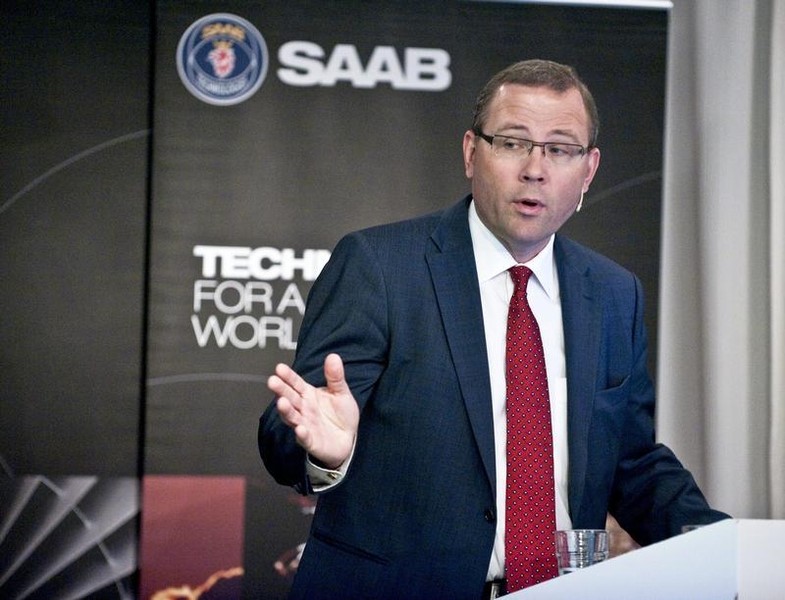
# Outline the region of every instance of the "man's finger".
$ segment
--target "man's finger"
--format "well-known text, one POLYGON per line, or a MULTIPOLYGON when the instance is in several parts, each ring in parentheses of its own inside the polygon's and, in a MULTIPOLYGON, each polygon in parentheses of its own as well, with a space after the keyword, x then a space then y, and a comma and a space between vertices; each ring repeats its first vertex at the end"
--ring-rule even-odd
POLYGON ((312 387, 292 369, 287 365, 283 363, 278 363, 275 368, 275 375, 279 377, 282 381, 292 388, 296 393, 302 396, 312 387))
POLYGON ((279 397, 276 403, 276 408, 283 421, 289 426, 294 427, 300 424, 302 417, 300 413, 285 396, 279 396, 279 397))
POLYGON ((279 399, 284 398, 288 400, 294 408, 299 410, 302 400, 301 396, 290 384, 283 380, 277 375, 273 375, 268 378, 267 386, 279 399))
POLYGON ((340 393, 347 392, 349 388, 345 380, 345 374, 342 360, 338 354, 332 353, 325 358, 324 367, 324 372, 328 390, 334 393, 340 393))

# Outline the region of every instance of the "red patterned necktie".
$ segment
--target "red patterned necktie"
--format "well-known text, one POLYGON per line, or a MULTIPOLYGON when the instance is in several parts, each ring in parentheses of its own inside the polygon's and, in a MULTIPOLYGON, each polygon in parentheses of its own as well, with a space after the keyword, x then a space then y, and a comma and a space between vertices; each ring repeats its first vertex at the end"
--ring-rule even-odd
POLYGON ((527 300, 526 287, 532 271, 522 265, 509 269, 515 288, 509 305, 506 351, 507 470, 505 556, 507 587, 509 593, 557 576, 554 545, 555 513, 552 430, 544 353, 539 328, 527 300))

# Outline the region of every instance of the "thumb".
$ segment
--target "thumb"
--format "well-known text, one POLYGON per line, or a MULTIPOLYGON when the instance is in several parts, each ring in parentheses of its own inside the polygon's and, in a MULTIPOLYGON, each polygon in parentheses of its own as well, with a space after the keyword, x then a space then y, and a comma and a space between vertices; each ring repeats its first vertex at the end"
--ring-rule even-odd
POLYGON ((344 368, 342 360, 339 355, 335 353, 331 353, 325 358, 324 367, 324 372, 327 389, 332 393, 349 393, 349 388, 345 378, 344 368))

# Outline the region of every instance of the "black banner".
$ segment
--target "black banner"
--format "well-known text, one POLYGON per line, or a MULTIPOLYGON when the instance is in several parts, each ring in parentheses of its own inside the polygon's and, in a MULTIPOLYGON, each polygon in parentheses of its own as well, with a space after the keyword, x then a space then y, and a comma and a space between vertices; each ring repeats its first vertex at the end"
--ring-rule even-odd
POLYGON ((24 57, 2 61, 3 139, 0 208, 0 271, 4 282, 0 401, 0 523, 0 595, 13 597, 31 586, 50 596, 92 568, 75 540, 84 534, 68 515, 101 514, 104 529, 94 548, 114 549, 102 560, 113 569, 83 588, 128 597, 137 545, 135 518, 141 522, 139 595, 146 598, 166 588, 210 589, 215 597, 284 597, 309 525, 313 502, 276 485, 262 468, 256 449, 257 418, 270 399, 264 382, 277 361, 291 362, 307 293, 337 240, 349 230, 410 217, 450 205, 469 190, 462 166, 461 144, 478 90, 493 73, 517 60, 541 57, 574 65, 593 91, 600 111, 602 163, 581 212, 563 230, 640 274, 646 288, 652 365, 655 350, 667 15, 665 11, 492 2, 279 2, 162 0, 151 5, 119 1, 35 8, 21 1, 2 4, 5 49, 24 47, 24 57), (54 542, 73 551, 65 565, 37 571, 37 585, 22 580, 25 565, 44 565, 54 542), (55 524, 49 529, 29 525, 38 519, 55 524))

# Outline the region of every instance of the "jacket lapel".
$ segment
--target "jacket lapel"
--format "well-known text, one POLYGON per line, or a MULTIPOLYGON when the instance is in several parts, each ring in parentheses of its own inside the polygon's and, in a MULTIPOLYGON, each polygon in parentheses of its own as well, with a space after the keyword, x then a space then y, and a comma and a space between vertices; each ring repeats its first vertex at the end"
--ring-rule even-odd
POLYGON ((580 513, 585 487, 588 455, 589 431, 592 416, 601 323, 601 312, 600 291, 591 281, 589 264, 564 240, 557 236, 554 248, 559 276, 565 341, 568 403, 569 494, 570 513, 574 521, 580 513))
POLYGON ((426 255, 449 347, 468 415, 485 469, 494 493, 496 487, 493 419, 482 311, 473 250, 468 224, 468 197, 461 202, 447 210, 431 237, 433 242, 426 255))
MULTIPOLYGON (((442 219, 432 235, 433 246, 425 252, 451 354, 476 442, 492 489, 496 492, 493 419, 480 294, 468 221, 468 197, 445 212, 442 219)), ((600 297, 601 291, 591 281, 589 264, 581 253, 557 235, 554 250, 556 257, 561 294, 568 384, 569 507, 574 520, 580 513, 587 469, 589 427, 591 422, 602 316, 600 297)))

